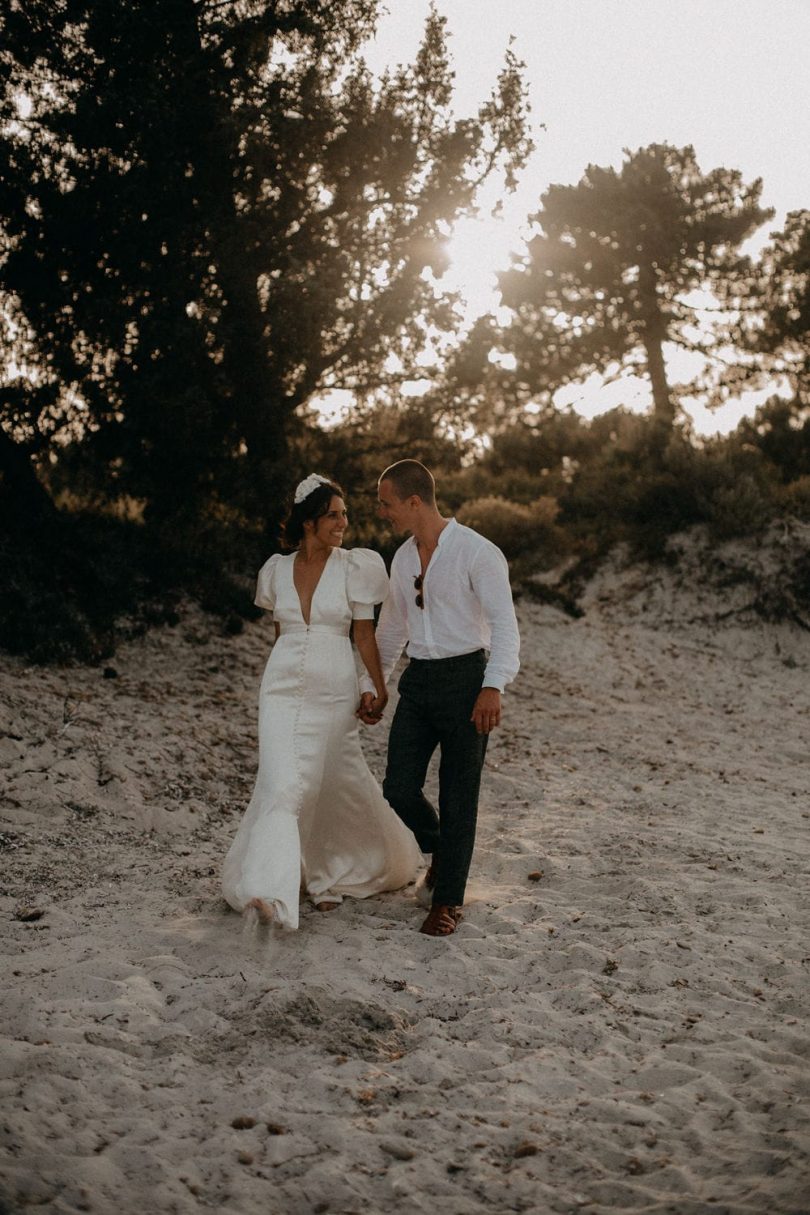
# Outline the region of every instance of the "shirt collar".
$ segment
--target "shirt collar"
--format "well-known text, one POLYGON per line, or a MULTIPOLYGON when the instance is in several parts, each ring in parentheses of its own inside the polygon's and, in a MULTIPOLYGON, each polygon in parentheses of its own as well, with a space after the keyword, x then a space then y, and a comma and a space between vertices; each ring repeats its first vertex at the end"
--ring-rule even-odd
POLYGON ((440 533, 437 542, 437 548, 442 544, 448 533, 455 530, 458 526, 455 517, 451 517, 440 533))
MULTIPOLYGON (((437 542, 437 548, 442 544, 444 539, 448 532, 456 530, 459 526, 455 517, 451 517, 448 521, 446 525, 439 534, 437 542)), ((415 535, 411 535, 405 543, 413 548, 417 548, 417 540, 415 535)))

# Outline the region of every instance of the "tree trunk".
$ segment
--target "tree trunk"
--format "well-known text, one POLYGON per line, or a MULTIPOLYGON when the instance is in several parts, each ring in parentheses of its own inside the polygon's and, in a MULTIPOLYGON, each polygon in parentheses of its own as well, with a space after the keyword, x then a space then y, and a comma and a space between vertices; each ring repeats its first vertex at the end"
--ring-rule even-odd
POLYGON ((208 60, 199 31, 197 4, 189 2, 183 6, 184 22, 175 26, 177 45, 188 64, 184 103, 194 112, 194 169, 196 182, 204 201, 203 212, 210 224, 209 239, 225 301, 223 324, 223 353, 233 391, 232 402, 235 419, 247 440, 249 451, 263 464, 280 464, 286 456, 288 420, 284 393, 271 369, 265 334, 265 322, 258 295, 257 276, 249 250, 245 248, 231 183, 239 152, 231 143, 232 118, 208 75, 208 60))
POLYGON ((7 530, 15 532, 34 531, 55 520, 58 513, 52 500, 40 481, 27 452, 0 427, 0 513, 7 530))
POLYGON ((675 417, 675 410, 667 379, 661 339, 646 335, 644 341, 648 372, 650 377, 653 395, 653 416, 659 427, 668 434, 673 428, 675 417))
POLYGON ((656 268, 651 264, 642 264, 639 269, 639 303, 644 322, 642 340, 644 345, 653 396, 653 417, 662 442, 666 442, 672 430, 675 419, 675 409, 667 379, 662 345, 667 336, 667 319, 660 306, 658 294, 656 268))

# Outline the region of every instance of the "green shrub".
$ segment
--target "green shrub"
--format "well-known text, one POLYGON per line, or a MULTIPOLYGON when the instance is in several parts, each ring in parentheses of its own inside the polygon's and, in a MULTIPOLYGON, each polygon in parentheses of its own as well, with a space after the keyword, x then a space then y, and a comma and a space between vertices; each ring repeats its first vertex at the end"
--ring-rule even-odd
POLYGON ((704 516, 697 485, 668 471, 664 471, 659 474, 646 476, 637 483, 635 493, 627 503, 624 520, 628 527, 628 538, 638 552, 651 558, 665 556, 668 537, 701 521, 704 516))
POLYGON ((759 533, 774 516, 775 499, 772 491, 762 487, 751 474, 743 474, 734 484, 718 488, 710 499, 709 524, 712 533, 718 540, 759 533))
POLYGON ((0 638, 4 649, 38 663, 97 662, 112 655, 118 641, 158 624, 177 623, 177 606, 183 597, 196 600, 206 610, 220 617, 228 632, 238 632, 243 619, 259 615, 252 603, 250 579, 265 555, 253 534, 240 537, 217 520, 201 521, 197 535, 178 535, 101 513, 58 511, 45 530, 24 535, 0 533, 0 638))
POLYGON ((529 506, 542 496, 555 496, 550 487, 554 485, 555 491, 560 482, 559 477, 553 478, 546 474, 537 474, 518 469, 495 473, 487 464, 479 463, 460 470, 442 474, 437 486, 441 510, 455 514, 473 500, 495 496, 520 505, 529 506))
POLYGON ((559 508, 555 499, 548 497, 541 497, 529 507, 498 496, 476 498, 464 504, 456 514, 457 521, 474 529, 492 541, 511 559, 530 550, 542 547, 544 543, 557 542, 555 523, 559 508))
POLYGON ((810 521, 810 475, 804 475, 785 486, 779 488, 779 503, 783 510, 803 521, 810 521))

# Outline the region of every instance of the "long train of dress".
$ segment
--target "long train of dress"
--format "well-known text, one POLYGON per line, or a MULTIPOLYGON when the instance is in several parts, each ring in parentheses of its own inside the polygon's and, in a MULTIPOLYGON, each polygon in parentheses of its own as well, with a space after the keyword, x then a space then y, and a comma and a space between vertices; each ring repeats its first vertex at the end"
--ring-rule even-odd
POLYGON ((330 555, 313 596, 309 624, 305 623, 293 578, 294 555, 271 557, 260 572, 256 602, 272 610, 281 632, 273 648, 262 679, 259 707, 259 770, 252 797, 223 866, 223 893, 229 904, 240 912, 255 896, 273 905, 275 921, 288 928, 297 928, 301 888, 314 900, 339 901, 344 894, 359 898, 400 887, 413 880, 422 858, 414 837, 390 808, 363 757, 355 712, 359 699, 357 672, 349 631, 352 619, 372 618, 374 605, 386 594, 387 581, 381 557, 368 550, 334 550, 330 555))

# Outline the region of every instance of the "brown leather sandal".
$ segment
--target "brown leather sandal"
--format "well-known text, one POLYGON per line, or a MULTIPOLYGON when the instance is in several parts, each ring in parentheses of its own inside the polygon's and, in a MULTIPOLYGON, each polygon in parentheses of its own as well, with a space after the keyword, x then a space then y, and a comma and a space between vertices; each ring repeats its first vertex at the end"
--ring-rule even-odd
POLYGON ((463 917, 460 907, 441 904, 434 904, 419 931, 426 935, 443 937, 454 933, 458 924, 463 917))

